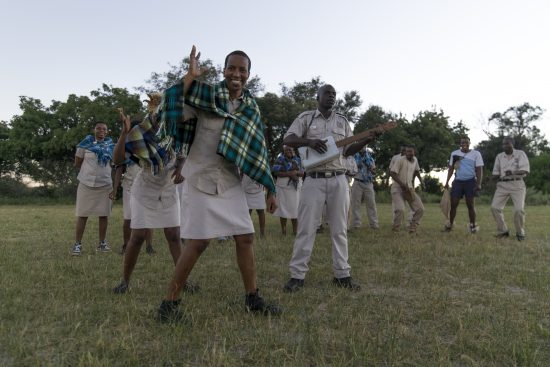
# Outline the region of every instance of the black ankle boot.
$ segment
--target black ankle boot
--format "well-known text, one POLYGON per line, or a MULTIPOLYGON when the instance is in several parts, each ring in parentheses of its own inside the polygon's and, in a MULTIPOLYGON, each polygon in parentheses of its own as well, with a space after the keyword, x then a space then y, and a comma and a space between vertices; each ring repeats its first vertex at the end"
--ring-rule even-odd
POLYGON ((245 296, 245 307, 247 312, 260 313, 267 315, 279 315, 282 313, 282 309, 277 305, 270 304, 266 304, 263 298, 259 295, 259 291, 257 288, 255 293, 250 293, 245 296))
POLYGON ((173 322, 177 322, 181 321, 185 319, 184 314, 179 309, 179 305, 182 300, 169 301, 171 300, 163 300, 160 305, 157 314, 157 320, 160 322, 166 322, 168 323, 173 322))

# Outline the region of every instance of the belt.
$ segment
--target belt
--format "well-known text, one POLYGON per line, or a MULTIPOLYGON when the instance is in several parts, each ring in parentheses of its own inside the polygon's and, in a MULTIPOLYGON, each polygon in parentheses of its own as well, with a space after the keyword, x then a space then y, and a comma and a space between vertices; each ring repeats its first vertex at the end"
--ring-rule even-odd
POLYGON ((316 172, 306 173, 307 177, 316 178, 329 178, 341 175, 345 173, 344 171, 330 171, 328 172, 316 172))
POLYGON ((358 179, 354 179, 362 183, 367 184, 368 184, 373 182, 369 181, 358 179))
POLYGON ((520 181, 524 179, 521 177, 515 177, 513 178, 500 178, 499 181, 501 182, 516 181, 520 181))

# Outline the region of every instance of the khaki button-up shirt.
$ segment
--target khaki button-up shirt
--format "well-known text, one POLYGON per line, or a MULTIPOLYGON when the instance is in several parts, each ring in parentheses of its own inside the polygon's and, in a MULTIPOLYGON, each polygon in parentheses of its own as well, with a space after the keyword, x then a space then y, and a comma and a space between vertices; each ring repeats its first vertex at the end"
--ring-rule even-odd
MULTIPOLYGON (((197 129, 195 135, 194 140, 182 170, 182 174, 189 183, 203 193, 214 195, 219 195, 231 188, 242 183, 238 171, 237 166, 216 153, 222 130, 225 119, 217 115, 187 106, 185 106, 184 111, 185 119, 197 118, 197 129)), ((242 100, 238 99, 230 102, 229 113, 235 110, 239 107, 242 100)))
MULTIPOLYGON (((336 142, 352 135, 351 127, 345 117, 333 111, 329 117, 325 118, 319 110, 308 111, 301 114, 296 118, 286 133, 284 138, 293 134, 300 138, 317 139, 323 139, 331 135, 336 142)), ((342 146, 340 156, 322 165, 311 168, 308 172, 347 171, 346 159, 343 156, 343 148, 342 146)))
POLYGON ((397 159, 394 164, 391 168, 391 172, 397 173, 400 181, 404 183, 410 188, 414 188, 413 184, 413 180, 414 174, 417 169, 417 161, 415 156, 410 162, 405 156, 401 156, 403 157, 397 159))
POLYGON ((105 166, 99 165, 96 154, 88 150, 81 148, 77 148, 75 156, 83 159, 83 161, 77 178, 81 184, 91 187, 102 187, 112 185, 111 170, 111 161, 105 166))
POLYGON ((522 177, 525 175, 516 175, 506 176, 506 171, 510 171, 514 172, 519 171, 523 171, 530 172, 530 165, 527 157, 523 150, 519 150, 513 149, 512 155, 508 155, 504 152, 499 153, 496 157, 494 166, 492 174, 501 178, 508 177, 513 178, 522 177))

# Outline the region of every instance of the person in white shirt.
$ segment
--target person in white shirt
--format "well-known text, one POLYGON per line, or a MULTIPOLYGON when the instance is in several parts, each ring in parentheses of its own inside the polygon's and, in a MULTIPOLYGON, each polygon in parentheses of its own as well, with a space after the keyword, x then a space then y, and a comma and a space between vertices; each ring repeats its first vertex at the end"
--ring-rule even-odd
POLYGON ((99 244, 96 249, 97 252, 109 252, 110 248, 106 240, 106 235, 109 217, 111 213, 111 199, 113 188, 111 173, 112 167, 113 144, 111 139, 107 137, 107 125, 102 122, 97 122, 94 128, 94 135, 89 135, 78 144, 75 156, 75 168, 79 170, 78 179, 79 183, 77 191, 76 210, 77 221, 75 235, 75 242, 72 249, 72 256, 81 256, 82 247, 81 243, 88 217, 93 216, 99 216, 99 244))
POLYGON ((449 162, 448 173, 445 188, 449 189, 449 182, 454 172, 455 176, 450 194, 451 198, 451 205, 449 221, 445 226, 445 231, 449 232, 452 230, 457 209, 461 198, 465 196, 466 204, 467 204, 470 223, 469 228, 470 233, 476 233, 480 229, 476 224, 476 213, 474 203, 475 196, 481 189, 484 163, 480 152, 470 148, 470 140, 467 136, 460 139, 460 149, 452 152, 449 162))
POLYGON ((492 213, 497 225, 497 238, 509 237, 509 231, 504 220, 503 210, 509 198, 511 198, 514 206, 514 222, 517 240, 522 242, 525 238, 525 232, 524 228, 525 214, 524 205, 526 192, 526 188, 523 179, 530 171, 530 165, 526 154, 523 150, 514 149, 514 139, 511 137, 504 137, 502 145, 504 151, 497 155, 492 173, 494 179, 498 180, 496 189, 491 206, 492 213))

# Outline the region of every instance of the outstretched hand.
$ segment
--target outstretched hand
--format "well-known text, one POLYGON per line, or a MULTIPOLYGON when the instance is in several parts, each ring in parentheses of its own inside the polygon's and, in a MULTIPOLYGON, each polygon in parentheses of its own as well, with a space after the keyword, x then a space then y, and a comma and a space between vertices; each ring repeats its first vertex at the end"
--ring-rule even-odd
POLYGON ((200 52, 196 53, 196 46, 194 45, 193 44, 192 49, 189 58, 189 66, 187 74, 184 78, 190 79, 194 79, 199 77, 205 72, 209 69, 205 67, 200 67, 199 59, 200 59, 201 54, 200 52))
POLYGON ((131 127, 131 121, 130 116, 125 115, 124 113, 124 109, 122 108, 117 108, 120 117, 122 122, 123 122, 123 131, 124 133, 128 133, 130 131, 131 127))

